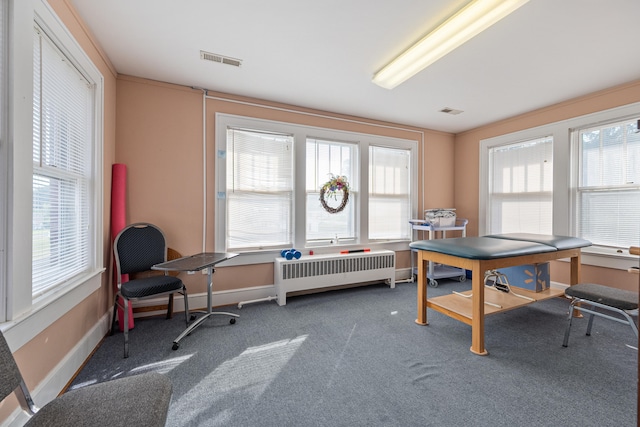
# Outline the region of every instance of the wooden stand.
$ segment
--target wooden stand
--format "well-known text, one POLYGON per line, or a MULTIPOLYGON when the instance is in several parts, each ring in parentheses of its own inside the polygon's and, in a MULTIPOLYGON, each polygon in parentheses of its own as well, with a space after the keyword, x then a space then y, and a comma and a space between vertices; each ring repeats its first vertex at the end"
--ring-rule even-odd
POLYGON ((480 355, 488 354, 484 344, 484 316, 502 312, 530 304, 536 301, 552 298, 564 294, 562 290, 550 288, 542 292, 533 292, 518 288, 518 294, 531 297, 534 301, 490 290, 485 290, 484 281, 484 271, 526 264, 531 264, 566 258, 571 259, 570 286, 579 283, 580 277, 580 265, 581 253, 580 248, 569 249, 536 254, 483 260, 466 258, 424 250, 418 250, 418 277, 417 294, 418 312, 416 323, 422 325, 427 325, 427 307, 447 315, 472 326, 472 342, 470 350, 474 353, 480 355), (471 297, 467 298, 457 295, 449 295, 428 299, 426 270, 429 262, 434 262, 453 266, 472 271, 472 282, 471 297), (485 301, 497 304, 501 307, 485 304, 485 301))

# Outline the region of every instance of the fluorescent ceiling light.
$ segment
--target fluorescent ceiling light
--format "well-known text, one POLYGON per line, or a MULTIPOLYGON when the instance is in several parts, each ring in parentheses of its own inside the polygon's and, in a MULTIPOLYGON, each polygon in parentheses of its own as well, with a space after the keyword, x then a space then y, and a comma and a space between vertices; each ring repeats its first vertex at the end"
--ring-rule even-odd
POLYGON ((373 82, 387 89, 392 89, 433 63, 528 2, 530 0, 474 0, 455 14, 450 18, 375 74, 373 82))

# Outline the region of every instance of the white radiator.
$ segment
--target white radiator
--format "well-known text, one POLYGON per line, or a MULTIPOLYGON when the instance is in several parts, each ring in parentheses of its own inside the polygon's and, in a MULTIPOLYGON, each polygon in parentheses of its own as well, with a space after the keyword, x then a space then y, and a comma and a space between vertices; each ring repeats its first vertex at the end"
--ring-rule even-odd
POLYGON ((330 254, 303 256, 299 259, 286 260, 285 258, 276 258, 274 264, 274 283, 277 295, 277 303, 282 306, 286 304, 286 294, 290 292, 307 290, 379 280, 386 280, 391 288, 395 288, 395 252, 388 250, 343 254, 330 254))

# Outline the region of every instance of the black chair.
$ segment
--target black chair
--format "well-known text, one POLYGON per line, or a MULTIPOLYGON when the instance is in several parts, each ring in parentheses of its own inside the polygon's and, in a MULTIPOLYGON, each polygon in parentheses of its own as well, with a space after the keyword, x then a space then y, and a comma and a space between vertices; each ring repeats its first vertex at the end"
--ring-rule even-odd
POLYGON ((572 299, 569 308, 568 320, 563 343, 563 348, 568 346, 570 331, 575 310, 586 313, 590 315, 587 327, 586 335, 590 336, 595 315, 596 316, 629 325, 635 334, 636 340, 638 337, 638 329, 635 322, 628 312, 633 311, 638 309, 638 293, 597 284, 586 283, 569 286, 565 291, 565 296, 572 299), (612 316, 609 314, 616 314, 619 316, 612 316))
POLYGON ((56 398, 40 409, 35 405, 33 400, 3 334, 0 331, 0 401, 15 392, 21 407, 30 417, 25 426, 127 426, 165 426, 173 386, 167 376, 155 372, 145 373, 87 386, 69 391, 56 398))
POLYGON ((130 301, 156 297, 163 295, 169 295, 169 301, 167 311, 167 319, 172 316, 172 302, 173 294, 177 292, 182 294, 184 298, 185 314, 185 323, 189 324, 188 298, 186 288, 181 279, 166 273, 148 277, 144 277, 122 282, 122 274, 130 275, 151 270, 154 265, 165 262, 167 258, 167 250, 166 241, 163 233, 157 226, 147 223, 135 223, 126 227, 115 237, 114 244, 118 292, 115 298, 111 335, 115 329, 117 309, 120 305, 123 311, 124 357, 128 358, 129 310, 130 301))

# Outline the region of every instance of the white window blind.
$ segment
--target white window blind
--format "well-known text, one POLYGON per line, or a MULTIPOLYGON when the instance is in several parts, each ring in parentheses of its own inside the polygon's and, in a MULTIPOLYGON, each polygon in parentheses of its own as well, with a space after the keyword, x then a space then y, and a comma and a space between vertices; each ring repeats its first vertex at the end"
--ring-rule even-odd
POLYGON ((410 167, 411 155, 410 150, 375 146, 369 146, 369 238, 373 240, 386 239, 407 239, 411 237, 407 219, 411 217, 410 178, 410 167))
POLYGON ((92 140, 93 88, 62 52, 58 50, 41 29, 36 26, 34 34, 34 87, 33 110, 33 216, 32 293, 34 298, 54 287, 72 279, 90 267, 90 214, 89 192, 92 176, 92 140))
POLYGON ((490 226, 489 233, 503 233, 524 232, 542 234, 552 234, 553 160, 553 137, 545 137, 501 146, 493 147, 489 150, 489 210, 490 226))
POLYGON ((227 128, 226 177, 226 234, 226 242, 227 250, 242 250, 292 247, 293 237, 293 137, 289 135, 242 129, 227 128))
POLYGON ((617 248, 627 248, 633 245, 637 245, 640 240, 640 156, 640 135, 637 131, 637 118, 578 130, 573 135, 578 138, 579 166, 579 173, 577 195, 577 226, 579 236, 591 241, 594 245, 617 248))
MULTIPOLYGON (((306 238, 307 242, 328 242, 337 238, 341 242, 355 241, 356 235, 355 213, 358 202, 358 185, 356 168, 357 150, 357 144, 311 138, 307 138, 306 143, 306 238), (328 213, 319 201, 320 188, 333 176, 345 176, 349 185, 349 197, 348 202, 342 211, 335 213, 328 213)), ((335 208, 341 204, 343 194, 337 194, 335 200, 329 197, 325 197, 328 206, 335 208)))

